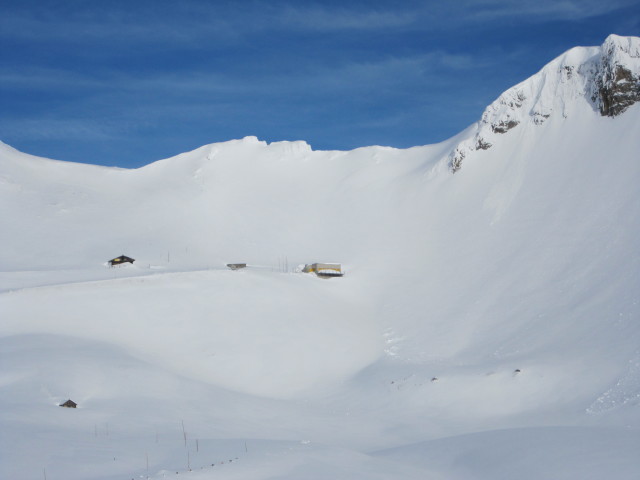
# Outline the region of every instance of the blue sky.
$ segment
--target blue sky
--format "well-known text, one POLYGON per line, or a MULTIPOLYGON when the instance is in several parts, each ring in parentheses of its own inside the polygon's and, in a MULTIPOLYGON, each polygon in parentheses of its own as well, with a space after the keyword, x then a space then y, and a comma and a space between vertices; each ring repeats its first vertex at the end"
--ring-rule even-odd
POLYGON ((306 140, 315 149, 349 149, 370 145, 387 145, 401 148, 436 143, 453 136, 479 118, 485 106, 510 87, 533 74, 558 55, 574 46, 600 45, 609 33, 640 36, 640 0, 604 0, 350 1, 214 1, 4 0, 0 5, 0 140, 18 149, 39 156, 94 164, 136 167, 211 143, 254 135, 265 141, 306 140))

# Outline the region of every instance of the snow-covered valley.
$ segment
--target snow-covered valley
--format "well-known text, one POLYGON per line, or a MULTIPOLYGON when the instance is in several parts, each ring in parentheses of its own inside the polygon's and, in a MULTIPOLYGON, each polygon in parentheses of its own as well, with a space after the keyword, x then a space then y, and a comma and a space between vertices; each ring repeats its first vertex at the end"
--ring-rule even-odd
POLYGON ((611 36, 602 47, 575 48, 499 98, 478 123, 443 143, 402 150, 375 146, 349 151, 315 151, 304 142, 265 143, 254 137, 214 144, 131 171, 36 158, 0 143, 0 389, 0 478, 30 479, 220 478, 225 479, 403 479, 540 479, 637 478, 640 473, 640 213, 640 105, 632 102, 614 116, 604 115, 596 93, 618 98, 606 77, 620 67, 640 79, 640 39, 611 36), (302 264, 339 261, 347 274, 326 280, 300 271, 302 264), (107 261, 124 253, 136 262, 110 269, 107 261), (69 398, 78 403, 76 410, 57 406, 69 398), (231 271, 226 263, 248 263, 246 269, 231 271))

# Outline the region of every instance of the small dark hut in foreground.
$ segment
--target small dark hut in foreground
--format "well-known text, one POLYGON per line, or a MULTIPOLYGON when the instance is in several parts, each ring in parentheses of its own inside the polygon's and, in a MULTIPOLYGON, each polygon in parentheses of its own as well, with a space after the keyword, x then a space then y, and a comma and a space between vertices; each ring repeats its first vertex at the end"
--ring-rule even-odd
POLYGON ((122 255, 118 257, 113 259, 108 262, 110 266, 115 266, 120 265, 125 263, 129 263, 133 264, 135 260, 132 258, 128 257, 124 255, 122 255))
POLYGON ((67 400, 67 401, 59 405, 59 406, 67 408, 76 408, 77 406, 77 404, 70 399, 67 400))

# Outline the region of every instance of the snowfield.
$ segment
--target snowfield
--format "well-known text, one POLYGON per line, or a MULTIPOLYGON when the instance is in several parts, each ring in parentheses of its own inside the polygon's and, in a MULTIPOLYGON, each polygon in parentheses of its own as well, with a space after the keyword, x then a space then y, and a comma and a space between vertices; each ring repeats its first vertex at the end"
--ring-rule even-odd
POLYGON ((304 142, 266 143, 252 137, 207 146, 133 170, 84 165, 33 157, 0 143, 0 399, 0 478, 29 480, 165 478, 222 479, 637 479, 640 474, 640 205, 640 105, 636 103, 615 117, 601 116, 590 86, 604 60, 626 64, 637 77, 640 39, 611 36, 603 47, 575 48, 496 100, 479 122, 443 143, 404 150, 374 146, 347 152, 315 151, 304 142), (301 272, 300 266, 316 262, 341 262, 345 277, 325 279, 301 272), (107 261, 122 254, 136 258, 134 263, 110 269, 107 261), (78 403, 76 410, 57 407, 69 398, 78 403), (225 264, 242 262, 248 267, 232 272, 225 264))

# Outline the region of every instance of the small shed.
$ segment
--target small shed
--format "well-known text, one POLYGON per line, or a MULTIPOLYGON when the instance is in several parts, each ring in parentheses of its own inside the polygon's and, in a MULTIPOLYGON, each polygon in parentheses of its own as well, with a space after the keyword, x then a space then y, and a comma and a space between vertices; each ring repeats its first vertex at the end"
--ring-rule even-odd
POLYGON ((73 401, 70 399, 59 405, 60 407, 71 408, 76 408, 77 406, 77 404, 73 401))
POLYGON ((340 264, 334 263, 314 263, 312 264, 306 264, 303 270, 304 273, 314 273, 318 276, 323 277, 339 277, 344 275, 340 264))
POLYGON ((226 266, 232 270, 237 270, 242 269, 247 267, 247 264, 245 263, 231 263, 226 266))
POLYGON ((113 259, 108 262, 110 266, 115 266, 120 265, 125 263, 129 263, 133 264, 134 260, 134 259, 124 255, 119 256, 113 259))

